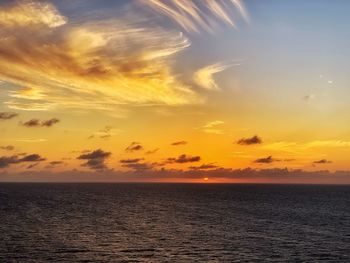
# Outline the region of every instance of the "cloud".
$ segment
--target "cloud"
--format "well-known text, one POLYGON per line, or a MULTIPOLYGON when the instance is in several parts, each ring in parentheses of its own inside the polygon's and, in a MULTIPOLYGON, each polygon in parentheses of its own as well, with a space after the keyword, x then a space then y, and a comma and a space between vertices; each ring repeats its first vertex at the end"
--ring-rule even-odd
POLYGON ((194 0, 190 1, 186 0, 171 0, 167 1, 151 0, 142 0, 141 3, 153 9, 157 13, 161 14, 169 18, 180 26, 185 30, 189 32, 200 32, 201 29, 205 30, 209 32, 214 32, 219 23, 224 23, 235 28, 235 23, 232 17, 232 12, 235 11, 243 17, 248 22, 248 15, 241 1, 237 0, 218 0, 214 1, 210 0, 194 0))
POLYGON ((171 143, 172 146, 176 146, 185 145, 189 142, 186 141, 179 141, 171 143))
POLYGON ((45 120, 41 121, 37 119, 32 119, 27 121, 21 124, 24 126, 29 127, 51 127, 55 124, 59 122, 60 120, 55 118, 51 118, 53 119, 45 120))
POLYGON ((138 163, 143 160, 145 159, 143 158, 137 158, 133 159, 123 159, 119 161, 120 163, 127 164, 134 163, 138 163))
POLYGON ((142 145, 140 143, 136 142, 132 142, 125 150, 126 152, 130 152, 139 151, 144 149, 142 145))
POLYGON ((212 134, 215 134, 220 135, 224 133, 219 127, 223 125, 225 122, 219 120, 213 121, 207 123, 201 127, 197 128, 206 133, 212 134))
POLYGON ((27 121, 21 124, 24 126, 29 127, 36 127, 40 126, 40 121, 37 119, 32 119, 27 121))
MULTIPOLYGON (((105 111, 112 115, 119 117, 126 112, 124 108, 130 105, 184 105, 201 103, 204 99, 201 94, 194 90, 189 81, 179 79, 174 62, 174 57, 191 46, 190 40, 176 28, 172 29, 170 23, 163 23, 163 14, 189 32, 198 32, 205 30, 214 33, 222 23, 235 27, 233 17, 241 17, 248 21, 248 16, 241 1, 235 0, 197 0, 193 1, 181 0, 160 1, 156 0, 126 1, 127 8, 115 18, 107 18, 98 14, 88 21, 81 17, 73 17, 69 19, 51 3, 42 1, 19 0, 10 2, 0 9, 0 78, 13 86, 8 92, 8 99, 4 103, 9 108, 18 110, 43 111, 54 110, 58 108, 105 111)), ((216 86, 212 75, 222 70, 225 65, 218 63, 197 71, 196 78, 201 87, 212 88, 216 86)))
POLYGON ((199 166, 193 166, 189 167, 189 169, 194 170, 208 170, 221 168, 219 166, 212 164, 203 164, 199 166))
POLYGON ((25 110, 51 110, 59 107, 85 109, 85 108, 114 112, 121 105, 152 105, 156 104, 169 105, 180 105, 192 103, 198 103, 201 99, 189 86, 179 81, 173 72, 173 57, 190 46, 190 42, 183 34, 176 31, 154 26, 152 22, 141 14, 130 11, 116 19, 105 20, 99 19, 87 22, 77 19, 70 22, 64 15, 60 14, 51 3, 41 4, 36 1, 19 1, 10 4, 7 8, 1 10, 2 17, 11 18, 0 21, 0 77, 4 80, 17 86, 16 90, 9 91, 10 99, 4 103, 11 108, 25 110))
POLYGON ((167 163, 186 163, 197 162, 201 160, 201 157, 199 156, 191 156, 184 154, 180 155, 179 157, 175 158, 169 158, 167 159, 167 163))
POLYGON ((0 120, 9 120, 18 116, 18 114, 17 113, 9 112, 0 112, 0 120))
POLYGON ((103 170, 107 169, 105 162, 111 155, 111 153, 110 152, 106 152, 100 149, 93 151, 83 154, 77 157, 77 159, 84 160, 88 160, 82 165, 88 167, 91 169, 96 170, 103 170))
POLYGON ((272 156, 269 156, 265 158, 260 158, 255 160, 254 162, 256 163, 265 164, 269 164, 275 162, 280 161, 280 160, 272 158, 272 156))
POLYGON ((46 159, 37 154, 32 154, 28 155, 24 155, 22 158, 20 155, 7 156, 4 156, 0 157, 0 168, 5 168, 13 164, 16 164, 26 162, 38 162, 45 161, 46 159))
POLYGON ((26 169, 31 169, 39 165, 39 163, 33 163, 35 164, 31 164, 26 167, 26 169))
POLYGON ((16 148, 15 147, 11 145, 8 145, 4 146, 0 146, 0 149, 8 151, 12 151, 16 148))
POLYGON ((18 163, 18 157, 16 156, 11 156, 9 157, 4 156, 0 157, 0 168, 4 168, 9 166, 10 164, 14 164, 18 163))
POLYGON ((147 163, 127 163, 129 164, 124 164, 123 167, 124 167, 135 170, 136 171, 140 171, 151 170, 155 167, 151 164, 147 163))
POLYGON ((114 135, 116 134, 116 132, 122 132, 122 130, 117 130, 114 133, 113 127, 109 126, 105 126, 104 128, 100 130, 88 137, 88 139, 98 138, 103 139, 108 139, 114 135))
POLYGON ((31 1, 20 1, 20 4, 14 5, 7 5, 1 6, 0 13, 0 26, 10 28, 16 28, 20 26, 46 26, 50 28, 58 27, 66 23, 66 19, 60 15, 56 8, 52 5, 48 3, 35 2, 31 1))
POLYGON ((36 154, 29 154, 31 155, 27 155, 20 159, 20 162, 37 162, 46 160, 46 159, 41 157, 40 155, 36 154))
POLYGON ((153 154, 157 152, 158 150, 159 152, 159 148, 155 148, 157 149, 150 150, 145 153, 148 154, 153 154))
POLYGON ((214 75, 223 71, 229 67, 230 67, 230 65, 226 65, 222 63, 215 63, 217 64, 210 65, 202 68, 198 70, 194 73, 194 82, 200 87, 209 90, 218 90, 219 88, 217 84, 214 79, 214 75))
POLYGON ((314 161, 313 164, 328 164, 333 162, 326 159, 322 159, 320 160, 314 161))
POLYGON ((237 141, 237 144, 242 145, 249 145, 260 144, 262 143, 262 139, 256 135, 250 138, 243 138, 237 141))
POLYGON ((64 163, 63 161, 52 161, 48 163, 53 166, 60 165, 64 163))
POLYGON ((54 119, 50 119, 48 120, 42 121, 41 126, 50 127, 59 122, 60 122, 60 120, 56 118, 52 118, 54 119))
POLYGON ((48 169, 51 169, 61 165, 63 165, 66 163, 63 161, 53 161, 49 162, 47 166, 44 168, 48 169))

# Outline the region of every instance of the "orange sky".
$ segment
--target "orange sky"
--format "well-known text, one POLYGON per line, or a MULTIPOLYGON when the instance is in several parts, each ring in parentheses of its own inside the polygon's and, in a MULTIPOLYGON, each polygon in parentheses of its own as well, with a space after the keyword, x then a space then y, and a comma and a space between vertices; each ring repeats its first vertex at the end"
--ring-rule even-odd
POLYGON ((340 10, 330 4, 328 10, 315 3, 285 3, 230 0, 175 1, 141 0, 112 2, 107 0, 73 3, 69 1, 21 1, 4 1, 0 8, 0 181, 138 181, 191 182, 205 182, 350 183, 350 131, 348 109, 348 75, 346 71, 346 48, 342 23, 340 10), (319 15, 309 16, 310 10, 319 15))

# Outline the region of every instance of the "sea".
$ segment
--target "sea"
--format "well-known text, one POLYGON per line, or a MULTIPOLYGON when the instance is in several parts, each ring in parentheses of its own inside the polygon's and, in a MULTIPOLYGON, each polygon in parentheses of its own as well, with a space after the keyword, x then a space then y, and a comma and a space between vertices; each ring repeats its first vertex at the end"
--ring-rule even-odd
POLYGON ((46 183, 2 183, 0 187, 0 262, 350 262, 350 186, 312 185, 225 184, 167 184, 139 183, 101 184, 87 183, 64 184, 46 183))

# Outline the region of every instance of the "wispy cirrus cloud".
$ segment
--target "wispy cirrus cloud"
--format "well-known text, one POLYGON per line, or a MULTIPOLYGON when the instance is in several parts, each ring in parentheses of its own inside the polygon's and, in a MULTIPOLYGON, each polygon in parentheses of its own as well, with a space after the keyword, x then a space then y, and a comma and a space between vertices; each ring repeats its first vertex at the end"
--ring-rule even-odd
POLYGON ((219 135, 223 134, 223 132, 221 128, 220 128, 225 122, 220 120, 216 120, 207 123, 201 127, 199 129, 206 133, 214 134, 218 134, 219 135))
POLYGON ((9 93, 11 99, 7 101, 8 107, 17 109, 28 110, 33 108, 29 106, 35 103, 37 110, 51 109, 57 107, 68 107, 72 108, 89 107, 104 110, 126 104, 183 104, 195 102, 197 97, 191 88, 177 80, 172 73, 171 57, 190 46, 188 39, 180 33, 172 30, 150 27, 147 22, 141 18, 137 19, 126 16, 113 21, 99 21, 79 23, 70 23, 67 18, 58 12, 52 4, 42 4, 38 2, 19 1, 11 4, 8 8, 2 10, 2 17, 11 17, 11 24, 4 19, 0 20, 0 70, 2 79, 24 88, 9 93))
MULTIPOLYGON (((171 1, 138 1, 144 6, 152 8, 131 8, 124 14, 112 19, 99 18, 89 21, 82 19, 70 20, 56 9, 54 5, 48 2, 24 0, 8 3, 0 11, 0 78, 6 82, 17 86, 8 92, 8 99, 4 102, 9 108, 19 110, 43 111, 61 108, 91 109, 110 112, 117 116, 116 110, 128 105, 178 105, 199 103, 203 101, 203 97, 192 89, 190 85, 175 74, 173 62, 176 55, 191 46, 190 40, 182 33, 169 27, 156 26, 143 12, 151 9, 156 12, 176 21, 189 31, 214 30, 219 21, 234 27, 233 13, 237 12, 243 17, 247 17, 241 2, 237 0, 223 1, 185 1, 181 0, 171 1)), ((198 83, 202 86, 211 89, 217 87, 212 76, 227 67, 219 63, 196 72, 198 83)))
POLYGON ((199 33, 202 29, 213 33, 217 27, 219 23, 224 23, 231 27, 235 27, 235 22, 231 13, 236 12, 247 21, 249 20, 248 15, 241 0, 218 0, 214 1, 210 0, 194 0, 190 1, 186 0, 142 0, 143 4, 151 8, 156 12, 166 16, 179 25, 185 30, 189 32, 195 32, 199 33))
POLYGON ((231 65, 226 64, 222 63, 218 63, 211 65, 201 68, 194 73, 194 82, 200 87, 209 90, 219 90, 218 84, 216 82, 214 78, 215 74, 219 73, 225 70, 231 66, 231 65))
POLYGON ((39 26, 44 25, 53 28, 58 27, 66 23, 66 18, 60 14, 54 6, 48 3, 42 2, 24 1, 20 1, 19 4, 14 4, 16 5, 9 4, 1 6, 0 13, 0 25, 4 27, 9 27, 9 28, 21 26, 39 26))

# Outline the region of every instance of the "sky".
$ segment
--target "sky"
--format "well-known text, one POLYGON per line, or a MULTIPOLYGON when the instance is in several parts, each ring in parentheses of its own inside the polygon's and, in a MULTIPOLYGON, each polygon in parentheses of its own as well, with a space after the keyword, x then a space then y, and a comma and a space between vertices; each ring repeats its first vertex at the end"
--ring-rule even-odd
POLYGON ((45 1, 23 0, 13 1, 1 0, 0 8, 0 181, 7 182, 31 181, 66 182, 193 182, 310 183, 350 183, 350 156, 349 73, 350 16, 350 2, 345 0, 276 1, 270 0, 120 0, 59 0, 45 1))

